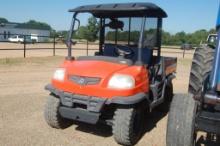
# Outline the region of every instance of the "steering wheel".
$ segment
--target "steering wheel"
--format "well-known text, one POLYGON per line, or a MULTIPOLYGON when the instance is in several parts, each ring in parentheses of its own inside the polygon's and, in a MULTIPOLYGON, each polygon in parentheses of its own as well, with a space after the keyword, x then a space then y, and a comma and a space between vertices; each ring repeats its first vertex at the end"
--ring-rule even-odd
POLYGON ((119 56, 124 57, 122 58, 127 58, 133 55, 134 53, 134 51, 130 48, 126 46, 120 45, 116 45, 115 49, 115 53, 119 56))

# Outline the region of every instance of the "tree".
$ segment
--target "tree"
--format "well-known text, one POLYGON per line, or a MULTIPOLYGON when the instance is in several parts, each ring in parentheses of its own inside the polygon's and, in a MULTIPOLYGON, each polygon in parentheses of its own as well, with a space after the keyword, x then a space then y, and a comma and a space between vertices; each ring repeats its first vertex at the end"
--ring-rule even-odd
POLYGON ((97 19, 94 17, 90 17, 88 20, 88 25, 86 26, 86 30, 83 35, 84 36, 86 40, 93 42, 97 40, 98 36, 97 34, 99 30, 99 25, 97 19))
POLYGON ((22 23, 17 25, 17 28, 21 28, 32 29, 37 29, 48 30, 52 30, 52 28, 49 24, 41 22, 35 21, 36 20, 31 20, 25 23, 22 23))
POLYGON ((218 33, 215 31, 217 30, 213 28, 209 30, 209 34, 213 34, 218 33))
POLYGON ((169 32, 164 32, 163 30, 162 35, 162 44, 170 45, 170 41, 171 35, 169 32))
POLYGON ((193 33, 192 32, 191 41, 193 44, 200 44, 201 40, 203 42, 205 42, 207 37, 209 34, 210 33, 206 30, 203 29, 196 31, 193 33))
POLYGON ((87 30, 87 27, 85 26, 80 26, 78 32, 77 30, 76 34, 74 38, 79 39, 86 39, 87 37, 87 32, 88 34, 87 30))
POLYGON ((105 39, 109 41, 115 41, 115 31, 108 31, 106 35, 105 39))
POLYGON ((9 21, 7 19, 3 18, 0 17, 0 23, 8 23, 9 21))
POLYGON ((202 40, 202 42, 206 41, 207 36, 212 33, 216 33, 216 30, 214 29, 210 29, 209 31, 202 29, 197 31, 196 31, 192 33, 185 33, 184 31, 176 33, 177 34, 171 34, 168 32, 163 31, 162 40, 162 44, 165 45, 180 45, 184 43, 188 43, 194 45, 194 46, 198 46, 201 42, 202 40))
POLYGON ((181 32, 176 33, 175 38, 177 40, 176 43, 180 45, 184 43, 186 43, 187 39, 186 37, 186 33, 183 31, 181 32))

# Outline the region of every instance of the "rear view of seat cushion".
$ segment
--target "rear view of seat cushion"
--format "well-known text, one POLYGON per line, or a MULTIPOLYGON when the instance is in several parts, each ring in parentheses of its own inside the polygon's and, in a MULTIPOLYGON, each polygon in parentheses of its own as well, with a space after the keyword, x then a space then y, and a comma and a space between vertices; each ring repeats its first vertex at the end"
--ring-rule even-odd
MULTIPOLYGON (((147 48, 143 48, 142 51, 141 55, 141 59, 144 64, 148 64, 148 66, 151 62, 153 51, 152 50, 147 48)), ((138 48, 133 48, 134 54, 135 54, 132 58, 132 59, 135 63, 138 59, 138 48)))
POLYGON ((118 56, 115 52, 115 45, 113 44, 105 44, 103 52, 104 57, 105 56, 114 57, 118 57, 118 56))
MULTIPOLYGON (((141 59, 144 64, 148 64, 149 65, 151 61, 153 52, 152 50, 147 48, 143 48, 142 51, 141 59)), ((113 44, 105 44, 103 52, 104 57, 105 56, 114 57, 118 57, 118 56, 115 51, 115 45, 113 44)), ((138 59, 138 48, 130 48, 133 50, 134 54, 130 57, 129 57, 125 59, 130 59, 134 62, 136 62, 138 59)), ((120 45, 116 47, 120 47, 122 50, 128 48, 125 46, 120 46, 120 45)))

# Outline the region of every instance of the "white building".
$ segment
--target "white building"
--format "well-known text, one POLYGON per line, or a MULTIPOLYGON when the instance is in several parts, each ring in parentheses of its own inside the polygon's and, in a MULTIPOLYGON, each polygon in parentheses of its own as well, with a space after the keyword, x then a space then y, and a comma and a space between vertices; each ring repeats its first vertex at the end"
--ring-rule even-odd
POLYGON ((10 37, 15 34, 25 35, 29 35, 33 34, 38 36, 38 41, 43 41, 49 38, 46 37, 39 37, 42 36, 50 36, 50 31, 48 30, 32 29, 26 28, 28 29, 23 28, 19 28, 15 27, 20 23, 12 23, 8 22, 10 23, 0 23, 0 41, 7 41, 9 37, 10 37))

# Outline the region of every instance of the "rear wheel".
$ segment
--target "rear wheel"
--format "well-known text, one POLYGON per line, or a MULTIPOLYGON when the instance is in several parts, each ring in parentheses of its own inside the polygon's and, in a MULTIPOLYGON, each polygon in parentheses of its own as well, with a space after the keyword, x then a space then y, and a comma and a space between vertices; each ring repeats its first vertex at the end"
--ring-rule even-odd
POLYGON ((192 63, 191 72, 190 71, 189 91, 190 95, 177 95, 175 96, 171 105, 170 111, 168 119, 167 134, 167 145, 172 146, 194 146, 195 144, 197 131, 195 129, 195 119, 198 107, 194 99, 193 98, 197 99, 197 100, 201 101, 203 87, 206 79, 208 78, 212 69, 212 64, 214 57, 214 50, 211 48, 207 46, 202 46, 201 48, 197 48, 195 51, 192 63))
POLYGON ((144 119, 143 114, 143 110, 140 109, 142 108, 120 108, 115 111, 114 119, 113 124, 113 128, 112 126, 114 138, 116 141, 118 143, 122 145, 133 145, 137 143, 140 138, 142 134, 144 119))
POLYGON ((194 55, 193 59, 192 64, 190 75, 189 88, 189 93, 193 94, 196 99, 200 99, 201 97, 202 90, 204 85, 204 81, 206 80, 212 69, 213 62, 214 58, 214 50, 211 48, 207 46, 202 46, 204 47, 198 48, 196 49, 194 55))
POLYGON ((54 128, 61 129, 66 128, 72 124, 73 123, 69 120, 62 117, 61 116, 59 112, 59 108, 61 103, 60 104, 60 99, 52 95, 51 94, 48 98, 47 102, 45 106, 44 113, 44 117, 49 126, 53 127, 54 128))
POLYGON ((178 94, 179 95, 175 95, 171 104, 171 106, 168 118, 167 133, 166 140, 167 138, 167 146, 194 146, 196 142, 196 137, 195 122, 195 118, 197 110, 197 106, 196 103, 191 94, 190 95, 178 94))

